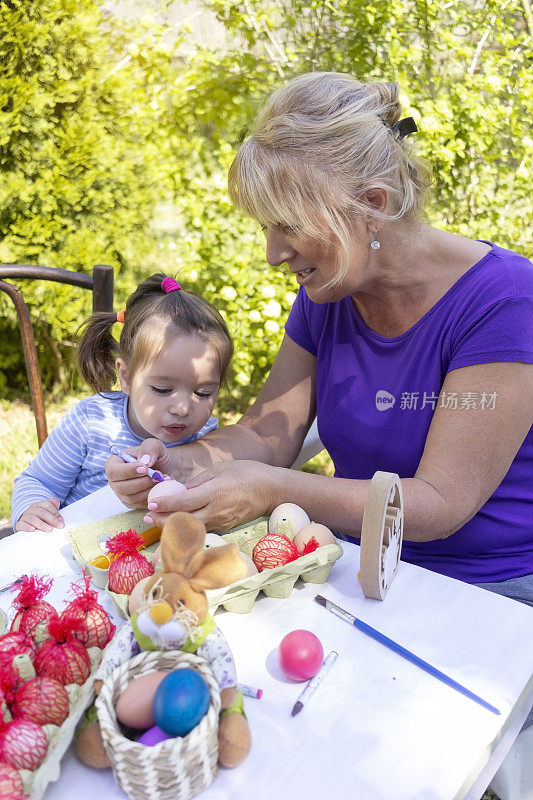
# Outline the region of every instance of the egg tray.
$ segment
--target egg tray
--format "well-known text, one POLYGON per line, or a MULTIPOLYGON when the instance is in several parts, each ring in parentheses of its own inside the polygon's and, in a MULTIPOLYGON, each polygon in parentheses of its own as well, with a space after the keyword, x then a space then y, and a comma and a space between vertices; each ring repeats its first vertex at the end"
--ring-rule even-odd
POLYGON ((87 650, 91 659, 91 674, 83 685, 71 684, 65 687, 69 696, 69 714, 65 721, 59 726, 50 724, 42 726, 48 738, 48 748, 45 758, 38 768, 34 770, 20 769, 19 772, 22 778, 24 786, 24 793, 32 800, 41 800, 49 783, 57 780, 59 776, 61 760, 69 746, 79 723, 86 709, 91 703, 95 697, 93 678, 96 669, 102 658, 102 651, 97 647, 92 647, 87 650))
MULTIPOLYGON (((73 557, 80 566, 88 571, 95 586, 103 590, 107 587, 108 570, 93 566, 90 562, 100 555, 105 552, 105 545, 101 544, 104 538, 110 538, 118 533, 132 529, 140 533, 153 526, 144 522, 143 518, 147 511, 131 510, 99 521, 79 526, 68 531, 68 535, 71 545, 73 557)), ((158 543, 156 542, 141 551, 148 557, 157 549, 158 543)))
MULTIPOLYGON (((243 613, 250 612, 260 591, 269 597, 284 598, 289 597, 298 578, 311 583, 324 583, 328 580, 333 564, 343 553, 341 546, 337 543, 324 546, 283 566, 268 569, 220 588, 206 591, 210 613, 214 613, 220 606, 230 612, 243 613)), ((141 532, 150 527, 143 521, 144 511, 129 511, 101 521, 76 528, 69 532, 74 557, 82 567, 87 567, 96 586, 107 590, 119 614, 127 619, 129 595, 113 593, 107 587, 107 570, 95 568, 88 562, 103 552, 98 540, 104 535, 110 535, 131 528, 141 532)), ((268 518, 263 517, 222 534, 222 539, 236 544, 242 552, 251 557, 256 543, 268 533, 268 518)), ((293 540, 293 536, 289 524, 281 522, 275 530, 293 540)), ((157 548, 157 543, 141 551, 149 556, 157 548)))

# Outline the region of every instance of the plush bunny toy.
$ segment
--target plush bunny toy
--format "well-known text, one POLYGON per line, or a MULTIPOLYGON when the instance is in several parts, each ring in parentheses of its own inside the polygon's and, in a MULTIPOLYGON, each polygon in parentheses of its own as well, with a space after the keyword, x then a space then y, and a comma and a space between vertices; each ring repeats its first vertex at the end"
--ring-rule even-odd
MULTIPOLYGON (((251 736, 244 712, 242 696, 236 685, 236 674, 233 658, 227 642, 209 614, 205 590, 222 587, 246 576, 246 566, 235 543, 203 550, 206 533, 205 525, 186 512, 178 512, 171 515, 165 523, 161 538, 162 572, 145 579, 140 607, 122 627, 107 650, 95 676, 96 681, 103 681, 119 664, 123 663, 141 650, 182 650, 199 655, 208 662, 219 685, 221 697, 221 708, 218 737, 219 747, 218 756, 220 764, 227 767, 237 766, 247 755, 251 746, 251 736)), ((98 767, 108 766, 109 762, 102 746, 97 721, 80 731, 77 746, 78 754, 85 763, 98 767)))

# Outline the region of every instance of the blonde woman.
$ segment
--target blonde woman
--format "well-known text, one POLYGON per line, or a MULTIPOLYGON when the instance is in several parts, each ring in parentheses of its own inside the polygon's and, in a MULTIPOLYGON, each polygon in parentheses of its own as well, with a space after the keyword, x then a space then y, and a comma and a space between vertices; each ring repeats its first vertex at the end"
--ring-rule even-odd
MULTIPOLYGON (((286 334, 270 374, 256 402, 239 422, 171 452, 152 439, 142 444, 138 452, 150 454, 150 464, 187 482, 190 491, 149 505, 149 518, 158 524, 170 510, 190 510, 214 530, 223 530, 270 512, 278 503, 291 501, 303 507, 312 518, 357 541, 370 478, 377 469, 396 472, 402 477, 406 521, 403 559, 467 582, 485 585, 533 604, 533 440, 531 430, 533 387, 533 268, 526 258, 486 241, 476 241, 439 230, 424 221, 423 208, 429 173, 412 152, 414 121, 402 119, 395 83, 362 83, 343 73, 313 73, 296 78, 275 92, 265 105, 230 170, 229 183, 233 202, 265 228, 267 261, 273 266, 286 265, 301 287, 286 324, 286 334), (320 436, 335 463, 335 478, 289 470, 316 414, 320 436)), ((118 496, 130 506, 144 507, 151 481, 137 474, 136 467, 111 458, 107 466, 108 479, 118 496)))

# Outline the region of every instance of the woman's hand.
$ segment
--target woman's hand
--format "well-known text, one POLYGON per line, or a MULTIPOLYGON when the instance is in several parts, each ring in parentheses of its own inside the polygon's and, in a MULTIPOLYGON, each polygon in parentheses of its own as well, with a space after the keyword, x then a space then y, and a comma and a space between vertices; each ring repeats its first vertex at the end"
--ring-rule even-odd
POLYGON ((15 527, 16 531, 33 531, 37 530, 46 531, 52 531, 53 528, 64 528, 64 521, 59 511, 60 502, 58 498, 51 498, 50 500, 44 501, 38 501, 29 506, 19 519, 15 527))
POLYGON ((170 513, 177 511, 189 511, 205 523, 208 530, 224 531, 269 513, 277 503, 278 487, 283 470, 254 461, 240 460, 242 461, 219 462, 190 481, 187 485, 187 491, 173 496, 158 498, 157 502, 150 503, 145 521, 162 526, 170 513))
POLYGON ((154 481, 147 475, 147 467, 153 467, 165 474, 173 470, 173 461, 169 451, 162 442, 156 439, 147 439, 137 448, 127 448, 126 451, 138 458, 139 463, 126 463, 119 457, 114 455, 109 458, 105 467, 106 474, 110 486, 121 501, 126 505, 132 508, 147 509, 147 494, 154 485, 154 481))

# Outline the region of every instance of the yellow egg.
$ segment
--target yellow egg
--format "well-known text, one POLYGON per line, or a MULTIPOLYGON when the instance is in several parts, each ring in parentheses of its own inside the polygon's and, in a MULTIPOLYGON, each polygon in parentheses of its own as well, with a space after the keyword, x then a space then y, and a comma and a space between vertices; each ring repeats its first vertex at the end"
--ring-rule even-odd
POLYGON ((116 705, 116 717, 122 724, 139 729, 147 729, 155 725, 155 719, 153 713, 153 700, 156 690, 168 671, 158 671, 135 677, 120 696, 116 705))
POLYGON ((314 537, 318 543, 319 546, 324 546, 330 544, 335 543, 335 538, 332 532, 324 525, 317 523, 310 523, 302 528, 295 537, 294 542, 300 554, 309 540, 314 537))
POLYGON ((90 563, 91 565, 96 567, 100 569, 108 569, 110 565, 110 557, 104 554, 101 554, 94 558, 90 563))

